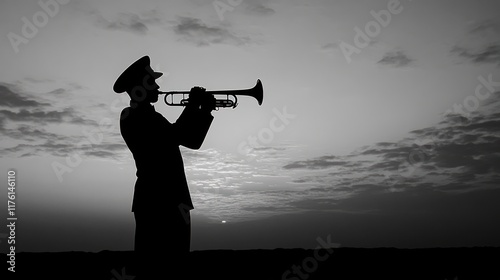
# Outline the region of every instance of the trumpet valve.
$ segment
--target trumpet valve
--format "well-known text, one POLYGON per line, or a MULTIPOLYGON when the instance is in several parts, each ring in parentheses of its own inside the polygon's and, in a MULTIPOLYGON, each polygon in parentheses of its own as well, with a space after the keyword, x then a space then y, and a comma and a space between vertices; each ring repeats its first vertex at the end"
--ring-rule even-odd
POLYGON ((216 99, 215 106, 218 107, 222 107, 226 108, 227 107, 232 107, 234 108, 238 105, 233 100, 227 99, 216 99))

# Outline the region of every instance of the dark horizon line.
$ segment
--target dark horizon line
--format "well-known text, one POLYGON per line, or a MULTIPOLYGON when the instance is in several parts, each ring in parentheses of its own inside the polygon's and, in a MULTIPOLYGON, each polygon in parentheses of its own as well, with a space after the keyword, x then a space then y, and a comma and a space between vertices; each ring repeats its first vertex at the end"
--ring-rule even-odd
MULTIPOLYGON (((217 249, 195 250, 190 251, 191 253, 196 252, 210 252, 217 251, 215 252, 234 251, 242 252, 247 251, 263 251, 292 250, 303 250, 307 251, 310 250, 323 249, 340 250, 338 249, 347 250, 345 249, 354 250, 415 250, 413 251, 422 250, 437 250, 435 249, 444 250, 469 249, 483 249, 487 248, 500 249, 500 246, 463 246, 423 247, 416 247, 412 248, 408 247, 392 247, 388 246, 374 247, 344 247, 340 247, 301 248, 300 247, 288 248, 281 248, 283 247, 268 249, 217 249)), ((68 250, 69 251, 24 251, 16 252, 16 254, 39 254, 48 253, 52 254, 77 253, 110 253, 108 252, 117 253, 119 252, 124 253, 132 253, 135 251, 133 249, 129 250, 112 250, 102 249, 104 250, 96 251, 68 250)), ((6 255, 9 253, 0 253, 0 256, 6 255)))

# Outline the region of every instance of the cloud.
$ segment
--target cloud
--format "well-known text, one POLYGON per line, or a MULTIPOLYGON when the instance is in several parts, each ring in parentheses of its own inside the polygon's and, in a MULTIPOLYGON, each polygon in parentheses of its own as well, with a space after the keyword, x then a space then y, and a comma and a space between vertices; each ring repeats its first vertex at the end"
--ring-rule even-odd
POLYGON ((321 46, 321 49, 325 51, 335 50, 339 49, 339 43, 335 42, 333 43, 327 43, 321 46))
POLYGON ((310 198, 312 199, 307 199, 292 201, 288 204, 290 205, 297 208, 307 210, 328 210, 335 209, 337 205, 337 202, 329 198, 310 198))
POLYGON ((309 160, 301 161, 296 161, 283 166, 284 169, 326 169, 332 167, 339 166, 343 166, 349 164, 349 162, 341 160, 338 160, 337 157, 333 156, 323 156, 318 158, 309 160))
POLYGON ((288 148, 284 146, 260 146, 262 147, 257 147, 253 148, 253 150, 263 152, 269 152, 284 151, 288 148))
POLYGON ((60 135, 43 134, 45 139, 34 144, 25 143, 2 149, 0 156, 11 156, 22 157, 43 156, 50 155, 58 157, 66 157, 74 155, 78 155, 83 158, 93 157, 103 159, 112 159, 119 160, 130 157, 127 146, 123 143, 108 143, 92 144, 89 140, 82 136, 78 137, 71 137, 60 135))
POLYGON ((32 142, 43 139, 45 140, 52 139, 56 139, 61 136, 55 133, 48 132, 47 130, 42 127, 38 126, 28 125, 24 125, 20 124, 13 129, 5 129, 7 128, 0 129, 0 133, 8 137, 15 139, 22 139, 29 142, 32 142))
POLYGON ((101 13, 97 11, 90 12, 95 18, 95 24, 103 29, 121 31, 130 32, 135 34, 144 35, 149 31, 148 25, 153 25, 161 23, 161 19, 157 13, 153 11, 148 12, 140 14, 134 13, 120 13, 116 15, 114 19, 109 20, 104 17, 101 13))
POLYGON ((58 89, 53 90, 49 92, 48 93, 48 94, 56 96, 66 95, 68 92, 67 90, 62 88, 58 88, 58 89))
POLYGON ((274 14, 277 12, 272 8, 270 8, 268 4, 269 1, 261 1, 254 0, 250 1, 245 1, 245 12, 248 14, 252 15, 265 16, 269 16, 274 14))
POLYGON ((226 44, 239 46, 247 44, 251 41, 249 37, 242 37, 234 34, 224 27, 213 26, 209 26, 198 19, 189 17, 181 17, 175 24, 173 28, 175 33, 183 39, 199 46, 208 46, 212 44, 226 44))
POLYGON ((118 19, 111 21, 106 20, 104 17, 100 17, 97 21, 97 25, 103 28, 111 30, 115 30, 128 31, 133 33, 142 34, 146 34, 148 30, 147 26, 142 22, 140 20, 138 16, 134 14, 122 14, 118 19))
MULTIPOLYGON (((65 108, 57 109, 49 102, 41 98, 35 97, 23 92, 21 88, 17 88, 11 85, 4 83, 0 83, 0 92, 2 95, 2 99, 0 99, 0 115, 4 121, 15 122, 30 122, 38 124, 57 123, 62 123, 62 122, 78 124, 94 125, 95 122, 85 118, 77 113, 73 108, 65 108)), ((49 92, 48 95, 60 95, 66 93, 66 89, 59 88, 49 92)))
POLYGON ((452 48, 451 53, 455 54, 462 58, 466 59, 472 62, 477 64, 490 63, 498 63, 500 66, 500 44, 491 45, 485 46, 477 50, 467 49, 463 47, 456 46, 452 48))
POLYGON ((66 108, 60 111, 52 110, 29 110, 23 109, 15 112, 8 110, 0 110, 0 116, 5 119, 14 122, 29 122, 41 124, 54 123, 64 123, 62 122, 77 124, 87 124, 91 125, 96 123, 94 121, 86 119, 80 116, 78 116, 74 109, 70 108, 66 108))
MULTIPOLYGON (((0 100, 0 134, 3 139, 0 156, 41 156, 46 155, 63 156, 78 150, 83 156, 108 157, 114 152, 116 156, 120 156, 126 147, 120 139, 115 143, 97 142, 93 139, 87 139, 87 134, 91 134, 98 138, 95 133, 106 134, 106 139, 110 141, 116 138, 117 132, 109 131, 103 132, 96 121, 87 118, 85 114, 79 112, 69 104, 59 105, 55 102, 27 93, 21 86, 16 87, 5 83, 0 83, 0 91, 4 97, 0 100), (65 131, 60 131, 61 124, 66 127, 65 131), (69 130, 74 132, 65 132, 69 130)), ((75 86, 70 84, 68 88, 56 88, 43 95, 46 98, 53 98, 63 94, 69 94, 75 86)))
POLYGON ((451 54, 455 55, 467 61, 477 64, 487 64, 492 63, 500 65, 500 21, 491 19, 487 19, 479 22, 472 22, 467 28, 465 32, 464 38, 460 44, 457 44, 450 49, 451 54))
POLYGON ((364 147, 344 156, 329 155, 301 161, 293 161, 283 165, 283 169, 297 171, 296 176, 290 181, 296 184, 313 186, 338 191, 342 189, 348 192, 365 192, 369 189, 359 189, 359 185, 372 185, 382 192, 398 192, 416 188, 424 188, 446 192, 460 193, 500 187, 500 154, 498 150, 500 143, 500 91, 492 94, 478 109, 467 116, 452 114, 445 115, 442 121, 433 126, 411 131, 407 137, 395 142, 382 142, 364 147), (304 176, 299 170, 314 170, 314 173, 309 173, 304 176))
POLYGON ((0 83, 0 94, 3 98, 0 98, 0 106, 8 107, 13 108, 11 107, 24 108, 35 108, 43 106, 47 106, 50 104, 45 102, 37 100, 31 97, 24 95, 18 93, 18 92, 11 90, 12 85, 7 84, 3 83, 0 83))
POLYGON ((496 20, 489 19, 478 22, 474 22, 468 31, 469 34, 473 35, 488 36, 488 37, 492 35, 499 35, 500 33, 500 22, 496 20))
POLYGON ((54 80, 48 79, 43 79, 32 77, 26 77, 24 80, 28 82, 37 84, 44 83, 49 83, 54 82, 54 80))
POLYGON ((414 61, 413 59, 409 57, 402 51, 392 51, 385 54, 384 54, 383 58, 377 62, 379 64, 396 67, 405 67, 411 65, 414 61))
POLYGON ((272 206, 247 206, 249 207, 244 207, 240 209, 244 211, 261 212, 273 212, 277 210, 279 208, 272 206))

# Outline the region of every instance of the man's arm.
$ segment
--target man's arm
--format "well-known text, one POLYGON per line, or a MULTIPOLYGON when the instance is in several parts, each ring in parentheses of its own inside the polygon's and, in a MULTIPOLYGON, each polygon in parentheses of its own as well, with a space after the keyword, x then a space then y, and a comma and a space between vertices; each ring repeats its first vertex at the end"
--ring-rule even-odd
POLYGON ((213 117, 210 112, 215 109, 215 99, 212 94, 207 94, 204 88, 199 87, 195 87, 191 89, 189 97, 189 103, 179 117, 175 124, 179 142, 179 144, 192 149, 199 149, 203 143, 210 126, 213 120, 213 117))
POLYGON ((199 149, 204 141, 214 117, 208 112, 201 109, 196 108, 192 106, 186 106, 182 113, 174 124, 176 136, 179 144, 191 149, 199 149))

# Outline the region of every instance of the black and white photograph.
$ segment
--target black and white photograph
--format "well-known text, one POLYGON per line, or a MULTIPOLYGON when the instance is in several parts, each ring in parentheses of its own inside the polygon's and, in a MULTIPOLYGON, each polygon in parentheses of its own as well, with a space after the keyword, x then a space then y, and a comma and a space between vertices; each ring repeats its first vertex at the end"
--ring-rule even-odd
POLYGON ((309 280, 322 279, 422 279, 451 280, 499 278, 500 244, 500 0, 39 0, 1 0, 0 5, 0 259, 3 264, 2 279, 83 279, 87 280, 204 279, 309 280))

